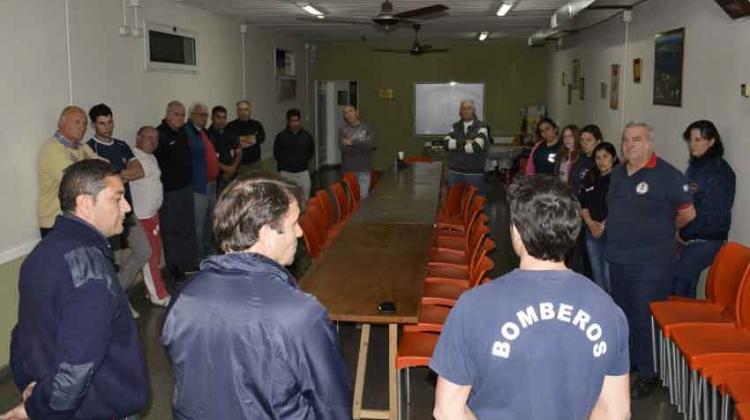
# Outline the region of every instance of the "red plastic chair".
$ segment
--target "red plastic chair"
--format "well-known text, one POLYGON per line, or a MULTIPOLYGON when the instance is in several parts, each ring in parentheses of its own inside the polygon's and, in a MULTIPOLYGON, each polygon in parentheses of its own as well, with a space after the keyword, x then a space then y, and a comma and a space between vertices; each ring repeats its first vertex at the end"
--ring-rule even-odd
POLYGON ((319 256, 321 249, 320 241, 317 235, 314 223, 305 215, 298 220, 303 233, 303 239, 305 243, 308 254, 313 261, 319 256))
POLYGON ((465 221, 466 217, 465 213, 469 208, 471 200, 478 191, 476 187, 472 186, 464 186, 461 198, 460 211, 459 215, 438 214, 436 222, 436 227, 439 229, 445 229, 463 231, 465 227, 465 221))
POLYGON ((318 197, 314 197, 309 200, 305 215, 312 223, 315 229, 316 235, 319 240, 321 248, 325 248, 329 246, 331 241, 331 237, 329 234, 329 222, 324 212, 323 207, 318 197))
POLYGON ((484 279, 485 274, 494 267, 494 262, 485 255, 478 263, 472 273, 471 277, 466 284, 462 286, 457 284, 456 279, 446 279, 443 281, 433 278, 425 282, 423 291, 422 304, 433 305, 453 306, 463 292, 475 286, 484 279))
POLYGON ((341 182, 335 182, 330 185, 331 192, 332 192, 336 202, 337 206, 338 217, 337 222, 342 222, 346 220, 350 215, 350 206, 348 197, 343 185, 341 182))
POLYGON ((321 189, 314 194, 314 198, 316 198, 321 208, 328 223, 329 235, 331 238, 335 238, 340 232, 344 225, 344 223, 337 223, 335 218, 333 205, 331 201, 330 196, 325 189, 321 189))
POLYGON ((463 199, 464 190, 465 184, 455 184, 446 190, 448 191, 444 193, 444 200, 441 204, 440 208, 438 212, 438 217, 450 219, 454 219, 459 217, 461 213, 461 206, 463 199))
POLYGON ((348 172, 344 174, 342 181, 346 186, 350 195, 349 200, 350 208, 350 212, 356 211, 360 207, 360 203, 361 199, 359 182, 357 177, 354 172, 348 172))

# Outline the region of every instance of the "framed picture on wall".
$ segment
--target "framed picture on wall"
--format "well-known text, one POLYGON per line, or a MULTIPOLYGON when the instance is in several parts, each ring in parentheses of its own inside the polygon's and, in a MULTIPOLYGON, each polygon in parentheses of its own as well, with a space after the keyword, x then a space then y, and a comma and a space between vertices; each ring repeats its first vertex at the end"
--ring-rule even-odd
POLYGON ((641 83, 642 62, 641 58, 637 58, 633 60, 633 82, 636 83, 641 83))
POLYGON ((292 77, 296 76, 295 61, 295 57, 294 52, 287 50, 279 48, 275 48, 275 63, 276 75, 277 79, 283 77, 292 77))
POLYGON ((619 105, 619 84, 620 64, 612 64, 611 67, 610 93, 610 109, 617 110, 619 105))
POLYGON ((670 31, 661 33, 656 35, 655 41, 654 79, 653 100, 653 104, 658 105, 676 106, 680 108, 682 97, 682 81, 684 50, 684 38, 685 34, 684 27, 670 31))
POLYGON ((567 85, 567 105, 572 105, 572 96, 573 87, 572 83, 567 85))
POLYGON ((581 77, 579 83, 579 98, 582 102, 585 98, 585 78, 583 77, 581 77))
POLYGON ((572 62, 572 69, 571 82, 573 86, 572 88, 574 89, 578 89, 579 80, 581 75, 581 67, 580 60, 575 58, 572 62))
POLYGON ((607 83, 605 82, 601 82, 600 85, 600 95, 601 99, 606 99, 607 97, 607 83))

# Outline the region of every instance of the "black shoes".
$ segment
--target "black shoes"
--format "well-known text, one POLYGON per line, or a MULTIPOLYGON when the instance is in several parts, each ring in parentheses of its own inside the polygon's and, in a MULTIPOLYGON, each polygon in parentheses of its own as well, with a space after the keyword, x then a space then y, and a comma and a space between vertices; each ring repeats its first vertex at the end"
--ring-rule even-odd
POLYGON ((660 382, 657 378, 649 379, 645 379, 639 377, 632 383, 631 388, 631 400, 639 400, 647 397, 659 386, 660 382))

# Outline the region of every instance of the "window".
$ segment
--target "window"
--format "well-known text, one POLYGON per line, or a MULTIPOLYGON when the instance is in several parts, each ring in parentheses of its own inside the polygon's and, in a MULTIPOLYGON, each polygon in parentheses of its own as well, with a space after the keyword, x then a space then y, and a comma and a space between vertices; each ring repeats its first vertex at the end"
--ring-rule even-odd
POLYGON ((161 71, 198 72, 197 49, 198 38, 196 33, 178 28, 174 26, 147 23, 145 34, 146 69, 150 71, 161 71))

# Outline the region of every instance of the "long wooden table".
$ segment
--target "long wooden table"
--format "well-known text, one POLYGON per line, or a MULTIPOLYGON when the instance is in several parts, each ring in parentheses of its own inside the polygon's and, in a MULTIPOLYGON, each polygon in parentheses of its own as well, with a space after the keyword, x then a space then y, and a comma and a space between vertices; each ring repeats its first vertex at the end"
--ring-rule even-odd
POLYGON ((353 418, 398 419, 397 374, 395 366, 398 331, 398 324, 417 322, 430 245, 433 237, 435 216, 439 205, 442 164, 437 162, 416 164, 398 171, 392 170, 384 173, 378 184, 356 213, 346 224, 341 233, 327 249, 323 251, 300 281, 302 289, 316 296, 327 309, 332 320, 362 323, 353 402, 353 418), (366 409, 362 407, 367 356, 371 324, 389 324, 389 410, 366 409), (392 314, 379 313, 378 305, 387 300, 396 304, 396 312, 392 314))

